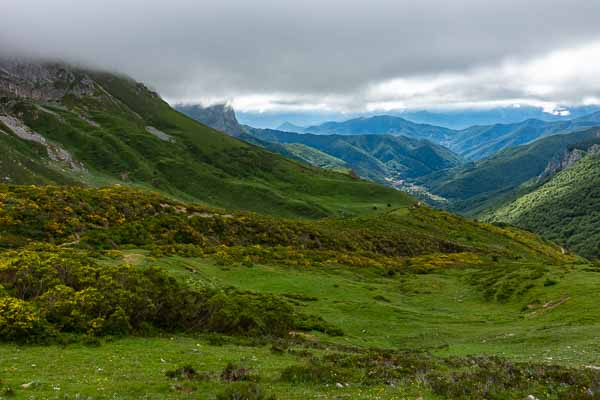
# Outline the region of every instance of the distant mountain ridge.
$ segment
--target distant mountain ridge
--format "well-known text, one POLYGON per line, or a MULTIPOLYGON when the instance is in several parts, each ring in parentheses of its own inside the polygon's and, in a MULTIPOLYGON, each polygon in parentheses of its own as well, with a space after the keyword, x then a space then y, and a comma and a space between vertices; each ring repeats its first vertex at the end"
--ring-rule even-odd
POLYGON ((498 124, 491 126, 475 126, 458 132, 449 143, 449 148, 467 158, 476 160, 490 156, 504 149, 530 143, 541 138, 557 134, 564 134, 600 125, 600 111, 592 114, 577 118, 572 120, 549 122, 533 119, 513 124, 498 124))
POLYGON ((328 122, 320 125, 304 128, 304 133, 349 135, 354 134, 384 134, 401 135, 421 139, 427 139, 447 147, 456 153, 470 160, 478 160, 492 155, 504 149, 533 142, 538 139, 555 134, 563 134, 596 126, 600 126, 600 112, 591 114, 570 120, 553 121, 549 122, 536 119, 530 119, 517 123, 474 126, 461 130, 454 130, 427 124, 417 124, 400 117, 390 116, 380 116, 357 118, 342 122, 328 122))
POLYGON ((303 133, 304 133, 306 128, 293 124, 289 122, 285 122, 274 129, 277 130, 286 132, 303 133))
POLYGON ((536 119, 549 122, 574 119, 600 111, 600 106, 593 105, 587 106, 563 107, 558 107, 553 110, 545 110, 540 107, 536 107, 525 105, 515 105, 511 106, 482 109, 434 110, 405 111, 397 114, 393 114, 401 117, 413 122, 440 126, 456 130, 461 130, 476 126, 488 126, 498 124, 513 124, 522 122, 531 119, 536 119))
POLYGON ((363 135, 380 134, 401 135, 412 138, 421 139, 427 139, 439 144, 447 143, 452 137, 453 131, 449 129, 431 125, 414 123, 399 117, 384 115, 365 118, 363 117, 349 120, 342 122, 327 122, 323 124, 315 126, 311 126, 304 129, 304 133, 325 134, 352 135, 363 135))

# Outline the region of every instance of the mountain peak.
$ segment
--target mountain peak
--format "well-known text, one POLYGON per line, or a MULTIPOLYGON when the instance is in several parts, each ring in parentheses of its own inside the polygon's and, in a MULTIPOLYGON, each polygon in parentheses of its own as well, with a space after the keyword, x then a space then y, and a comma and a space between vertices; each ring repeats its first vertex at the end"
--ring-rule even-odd
POLYGON ((280 131, 296 133, 303 133, 305 128, 286 121, 277 127, 276 130, 280 131))
POLYGON ((235 114, 233 107, 227 103, 219 103, 204 107, 204 106, 198 104, 194 105, 176 105, 175 108, 179 111, 200 122, 214 129, 225 133, 231 136, 238 137, 246 132, 243 126, 240 125, 235 114))

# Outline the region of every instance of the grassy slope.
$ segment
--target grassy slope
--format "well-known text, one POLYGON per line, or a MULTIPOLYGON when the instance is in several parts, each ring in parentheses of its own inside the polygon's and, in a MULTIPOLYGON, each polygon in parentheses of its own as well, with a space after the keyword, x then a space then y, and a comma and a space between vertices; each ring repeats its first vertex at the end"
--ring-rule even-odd
POLYGON ((319 150, 300 143, 292 143, 283 145, 285 149, 294 155, 294 156, 303 160, 307 163, 322 168, 337 170, 348 170, 347 164, 342 160, 332 156, 319 150))
MULTIPOLYGON (((531 281, 534 286, 528 293, 501 304, 484 300, 479 289, 467 283, 470 276, 481 272, 470 270, 448 270, 426 275, 405 275, 392 278, 340 268, 326 271, 281 268, 276 266, 256 266, 252 268, 237 266, 220 267, 201 259, 164 258, 152 259, 143 251, 130 250, 123 255, 140 266, 159 265, 183 277, 215 284, 231 285, 270 293, 301 294, 316 297, 316 301, 305 302, 304 309, 321 314, 345 329, 346 335, 333 342, 365 348, 373 346, 411 350, 427 350, 441 356, 476 354, 500 355, 516 361, 556 363, 580 367, 600 364, 596 334, 600 325, 597 294, 599 287, 596 272, 586 271, 584 267, 548 268, 544 277, 531 281), (527 309, 528 304, 555 303, 566 297, 570 300, 554 308, 527 309), (560 283, 552 286, 543 286, 549 276, 560 283), (387 300, 374 299, 378 295, 387 300)), ((282 355, 271 353, 269 345, 248 346, 231 343, 216 347, 210 336, 175 336, 119 339, 96 348, 75 344, 64 347, 18 347, 8 344, 0 345, 0 357, 3 361, 2 381, 16 388, 18 398, 51 399, 74 397, 77 393, 84 398, 159 399, 165 398, 180 399, 190 398, 190 394, 174 389, 174 382, 165 377, 165 372, 186 365, 218 375, 227 362, 241 363, 260 375, 261 385, 282 399, 333 398, 345 397, 359 399, 435 398, 426 387, 415 384, 363 386, 352 382, 345 388, 322 384, 289 384, 279 377, 285 367, 304 363, 303 358, 286 353, 282 355), (39 383, 31 389, 19 389, 18 385, 33 381, 39 383)), ((208 382, 200 382, 192 395, 210 399, 227 384, 215 378, 208 382)), ((307 348, 310 353, 317 355, 334 351, 330 344, 331 350, 307 348)), ((329 342, 333 339, 316 335, 311 341, 329 342)), ((297 345, 291 347, 302 351, 305 346, 297 345)))
MULTIPOLYGON (((218 246, 219 252, 201 257, 165 256, 126 245, 103 255, 101 261, 109 265, 132 264, 142 268, 159 266, 194 287, 234 287, 291 296, 297 308, 320 316, 344 330, 342 338, 313 333, 304 336, 307 341, 291 342, 290 348, 317 356, 338 351, 347 355, 369 348, 387 348, 406 351, 425 351, 441 357, 475 354, 497 355, 520 361, 563 364, 578 367, 599 364, 596 331, 600 327, 598 269, 525 232, 478 223, 425 207, 406 206, 362 217, 317 221, 278 220, 251 214, 233 214, 182 204, 154 195, 125 188, 95 189, 3 187, 0 193, 2 234, 19 232, 33 239, 64 243, 72 240, 72 230, 79 233, 83 242, 95 232, 107 232, 111 240, 142 240, 135 229, 161 227, 159 238, 189 243, 187 236, 168 238, 167 231, 189 232, 189 227, 220 240, 255 252, 277 239, 297 250, 284 259, 266 258, 256 262, 221 257, 229 246, 218 246), (358 249, 372 247, 373 266, 352 266, 331 257, 325 262, 293 263, 312 243, 319 243, 319 251, 346 246, 348 241, 358 249), (421 244, 403 257, 393 256, 392 247, 410 244, 421 244), (395 261, 394 274, 379 264, 381 254, 392 254, 389 260, 395 261), (441 252, 435 241, 454 244, 441 252)), ((151 337, 132 337, 105 341, 98 348, 76 344, 40 347, 0 344, 2 387, 12 387, 17 399, 97 398, 144 399, 212 398, 229 384, 217 378, 228 361, 245 364, 261 377, 261 385, 282 399, 333 398, 343 397, 360 399, 437 398, 418 377, 397 385, 367 385, 349 379, 347 388, 317 383, 290 384, 279 377, 286 366, 307 364, 306 356, 270 351, 271 344, 197 334, 171 334, 151 337), (191 394, 178 387, 178 383, 165 377, 165 372, 188 364, 212 374, 210 381, 189 383, 191 394), (19 386, 34 381, 28 389, 19 386)), ((339 256, 355 257, 363 250, 339 251, 339 256)), ((162 241, 147 237, 151 248, 162 241)), ((274 246, 275 256, 284 249, 274 246)))
POLYGON ((514 224, 537 232, 552 240, 562 243, 574 251, 589 257, 600 257, 600 212, 597 207, 600 199, 600 159, 596 156, 587 156, 573 166, 559 173, 548 182, 534 191, 525 195, 493 212, 490 219, 514 224))
POLYGON ((68 96, 59 104, 44 105, 46 112, 27 101, 7 102, 10 113, 21 117, 26 124, 49 140, 60 144, 86 165, 89 174, 77 176, 54 165, 43 154, 42 148, 35 157, 29 152, 17 154, 19 148, 34 146, 26 142, 11 145, 11 167, 6 160, 2 170, 10 172, 13 183, 61 183, 77 181, 92 185, 120 183, 150 187, 176 197, 203 202, 212 206, 250 210, 282 216, 322 217, 332 215, 360 214, 387 203, 400 204, 411 203, 411 199, 399 192, 367 182, 356 180, 347 175, 299 164, 206 127, 173 110, 165 102, 142 86, 128 79, 108 74, 97 73, 92 76, 99 85, 95 96, 80 98, 68 96), (161 141, 146 131, 146 126, 152 126, 175 138, 174 142, 161 141), (81 116, 96 122, 100 126, 94 126, 84 120, 81 116))

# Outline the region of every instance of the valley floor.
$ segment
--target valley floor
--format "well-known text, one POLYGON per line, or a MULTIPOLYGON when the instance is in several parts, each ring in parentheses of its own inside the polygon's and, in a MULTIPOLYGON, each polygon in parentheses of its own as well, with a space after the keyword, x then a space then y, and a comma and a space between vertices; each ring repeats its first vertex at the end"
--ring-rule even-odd
MULTIPOLYGON (((21 346, 0 343, 0 379, 5 391, 0 398, 41 399, 211 399, 231 384, 220 379, 221 372, 229 362, 249 368, 265 391, 279 399, 366 399, 441 398, 413 379, 405 383, 364 385, 358 382, 346 382, 342 376, 339 382, 289 382, 280 377, 287 367, 306 364, 308 359, 336 353, 352 354, 372 348, 417 352, 443 358, 476 355, 494 355, 516 362, 529 362, 548 365, 555 364, 589 370, 600 368, 600 269, 586 264, 540 267, 514 263, 491 269, 448 269, 426 274, 399 274, 383 277, 380 271, 342 268, 321 269, 266 266, 221 266, 202 258, 165 257, 153 258, 144 250, 128 250, 121 253, 122 259, 142 267, 159 265, 194 285, 222 287, 230 285, 260 292, 281 294, 291 299, 308 312, 316 314, 344 330, 344 336, 333 337, 318 333, 300 334, 301 338, 280 349, 273 342, 213 335, 114 338, 87 345, 79 343, 60 346, 21 346), (164 374, 187 365, 209 374, 208 380, 171 380, 164 374)), ((540 399, 547 398, 544 393, 531 393, 540 399)))

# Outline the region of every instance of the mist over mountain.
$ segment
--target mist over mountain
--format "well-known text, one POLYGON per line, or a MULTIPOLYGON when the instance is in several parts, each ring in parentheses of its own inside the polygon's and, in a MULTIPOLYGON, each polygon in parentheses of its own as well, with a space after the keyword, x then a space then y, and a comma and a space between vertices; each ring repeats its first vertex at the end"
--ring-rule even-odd
POLYGON ((430 109, 416 110, 396 110, 349 113, 317 112, 306 111, 302 112, 256 112, 236 110, 237 115, 242 124, 249 125, 255 127, 282 130, 279 127, 287 123, 300 127, 315 126, 328 122, 340 122, 361 117, 366 118, 379 115, 389 115, 403 118, 413 123, 434 125, 451 129, 460 130, 478 125, 510 124, 523 122, 528 119, 538 119, 544 121, 559 121, 573 119, 593 113, 600 110, 599 105, 558 107, 546 110, 542 107, 537 107, 525 105, 514 105, 510 106, 485 108, 460 108, 453 110, 430 109))

